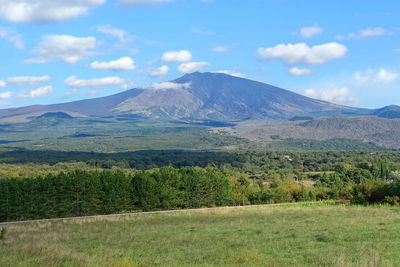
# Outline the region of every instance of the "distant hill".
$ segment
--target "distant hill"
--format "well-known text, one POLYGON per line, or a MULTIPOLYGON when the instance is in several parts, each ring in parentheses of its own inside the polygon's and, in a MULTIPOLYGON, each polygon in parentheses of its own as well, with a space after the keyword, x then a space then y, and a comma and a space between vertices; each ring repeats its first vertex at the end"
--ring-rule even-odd
MULTIPOLYGON (((0 122, 18 122, 27 121, 47 113, 57 113, 61 112, 73 117, 109 117, 134 115, 146 117, 176 119, 229 121, 252 120, 284 120, 298 116, 304 116, 313 118, 322 117, 372 115, 374 110, 362 109, 338 105, 327 102, 306 97, 278 87, 259 82, 218 73, 197 73, 187 74, 180 78, 173 81, 143 88, 137 88, 129 90, 110 96, 51 105, 37 105, 25 107, 0 110, 0 122)), ((391 115, 395 111, 390 109, 391 115)))
POLYGON ((36 119, 48 118, 63 119, 69 119, 73 118, 72 116, 66 113, 62 112, 47 112, 49 113, 45 113, 35 118, 36 119))
POLYGON ((373 113, 373 115, 375 115, 379 117, 391 119, 398 118, 400 118, 400 106, 395 105, 391 105, 380 109, 375 110, 373 113))
POLYGON ((341 139, 352 140, 360 140, 366 142, 371 142, 375 144, 389 148, 400 149, 400 119, 391 119, 376 117, 338 117, 336 118, 327 118, 304 121, 276 122, 254 122, 256 121, 243 122, 234 127, 223 129, 241 137, 253 140, 265 141, 282 140, 293 138, 298 139, 321 140, 341 139))

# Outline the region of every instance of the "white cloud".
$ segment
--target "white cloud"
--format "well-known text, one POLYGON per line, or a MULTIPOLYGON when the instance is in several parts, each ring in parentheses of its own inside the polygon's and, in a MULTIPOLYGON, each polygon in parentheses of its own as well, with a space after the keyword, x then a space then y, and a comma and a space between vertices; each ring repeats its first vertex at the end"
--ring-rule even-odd
POLYGON ((118 48, 126 48, 127 45, 132 42, 135 37, 136 39, 136 36, 132 35, 126 31, 125 30, 116 28, 110 25, 101 25, 97 27, 96 28, 97 31, 106 35, 112 36, 118 39, 119 40, 119 44, 115 45, 117 49, 118 48))
POLYGON ((53 87, 51 86, 45 86, 35 89, 31 89, 27 92, 25 91, 21 91, 18 95, 18 97, 25 98, 30 98, 43 97, 48 96, 52 91, 53 93, 53 87))
POLYGON ((136 7, 148 6, 153 5, 164 3, 169 3, 174 1, 172 0, 120 0, 120 4, 125 5, 136 7))
POLYGON ((380 69, 382 70, 379 70, 376 76, 376 81, 378 82, 389 83, 397 79, 400 76, 397 73, 389 72, 384 69, 380 69))
POLYGON ((169 90, 167 89, 181 90, 190 88, 190 83, 184 83, 166 82, 162 82, 160 83, 153 83, 150 85, 144 87, 145 89, 156 90, 169 90))
POLYGON ((316 35, 318 35, 322 34, 323 30, 324 29, 318 26, 312 26, 310 27, 305 27, 301 28, 300 33, 303 38, 310 38, 316 35))
POLYGON ((25 48, 24 45, 24 43, 22 39, 22 35, 14 32, 14 31, 11 30, 4 27, 0 27, 0 38, 5 40, 10 43, 16 48, 22 50, 25 48))
POLYGON ((12 96, 12 92, 8 91, 6 92, 0 93, 0 99, 3 99, 1 100, 6 99, 10 99, 12 96))
POLYGON ((341 44, 333 42, 319 45, 309 47, 306 43, 289 44, 279 44, 274 47, 262 48, 258 48, 258 53, 261 59, 262 60, 279 59, 290 65, 297 64, 301 64, 312 65, 321 64, 329 61, 335 59, 343 57, 347 51, 347 47, 341 44))
POLYGON ((209 66, 210 64, 206 62, 190 62, 188 63, 183 63, 179 65, 178 70, 179 71, 183 73, 189 73, 198 71, 199 72, 203 71, 203 69, 205 66, 209 66))
POLYGON ((353 78, 358 82, 365 83, 372 83, 370 82, 377 83, 390 83, 394 81, 399 78, 399 74, 394 72, 387 71, 386 69, 381 69, 377 71, 374 70, 370 68, 371 69, 369 69, 363 73, 361 72, 357 72, 353 74, 353 78))
POLYGON ((241 73, 234 70, 221 70, 214 72, 217 73, 221 73, 233 76, 242 78, 246 76, 245 75, 241 73))
POLYGON ((295 67, 293 67, 289 69, 289 73, 295 76, 299 76, 310 75, 312 74, 312 71, 308 69, 304 68, 302 69, 295 67))
POLYGON ((97 95, 100 94, 96 91, 94 90, 91 90, 87 91, 86 95, 91 96, 97 95))
POLYGON ((192 28, 192 32, 197 34, 204 35, 216 35, 216 33, 215 32, 207 31, 202 30, 197 28, 192 28))
POLYGON ((212 49, 213 52, 219 53, 223 53, 228 52, 228 47, 224 46, 214 46, 212 49))
POLYGON ((341 35, 335 35, 334 38, 335 39, 340 41, 344 39, 345 38, 341 35))
POLYGON ((305 91, 305 95, 312 98, 319 99, 330 102, 339 104, 350 105, 356 105, 357 101, 350 94, 350 92, 348 88, 344 87, 340 89, 325 90, 321 90, 309 89, 305 91))
POLYGON ((71 90, 64 93, 63 96, 60 97, 60 99, 65 99, 70 98, 70 97, 78 94, 79 92, 79 90, 78 90, 75 88, 71 90))
POLYGON ((139 49, 130 47, 131 43, 136 40, 141 40, 145 43, 148 44, 154 44, 155 42, 150 41, 143 38, 141 38, 126 31, 125 30, 116 28, 110 25, 101 25, 96 27, 96 30, 101 33, 108 36, 118 39, 119 42, 114 42, 112 46, 113 48, 118 49, 122 49, 126 50, 131 54, 135 54, 139 53, 139 49))
POLYGON ((135 87, 136 87, 136 83, 135 83, 128 79, 129 80, 126 80, 124 84, 121 85, 121 89, 125 90, 127 89, 131 89, 135 87))
POLYGON ((90 67, 93 69, 99 70, 111 70, 115 71, 128 70, 133 70, 137 67, 134 64, 134 60, 130 57, 120 57, 122 58, 112 61, 106 62, 102 62, 96 61, 91 63, 90 67))
POLYGON ((192 60, 192 55, 190 51, 186 50, 181 50, 179 51, 169 51, 163 54, 161 58, 162 61, 170 63, 183 62, 187 62, 191 60, 192 60))
POLYGON ((96 27, 96 30, 104 34, 113 36, 119 39, 121 43, 125 43, 132 38, 129 37, 130 35, 127 31, 120 29, 114 27, 110 25, 101 25, 96 27))
POLYGON ((35 85, 42 83, 51 81, 51 77, 46 75, 47 76, 37 76, 39 77, 33 76, 20 76, 7 78, 3 80, 0 80, 0 87, 12 86, 35 85))
POLYGON ((166 75, 169 71, 169 67, 165 65, 162 66, 149 71, 148 74, 152 77, 161 77, 166 75))
POLYGON ((349 38, 358 39, 362 39, 370 37, 389 35, 393 34, 394 33, 390 31, 383 28, 377 27, 374 28, 369 28, 361 30, 357 33, 349 33, 348 36, 349 38))
POLYGON ((110 77, 101 78, 84 80, 82 79, 78 79, 74 76, 69 76, 64 82, 67 86, 78 88, 82 87, 99 88, 109 86, 113 86, 125 83, 125 80, 119 77, 114 76, 110 77))
POLYGON ((68 35, 44 35, 42 39, 38 46, 32 51, 37 57, 26 60, 22 63, 32 63, 39 64, 48 62, 57 59, 61 59, 64 63, 69 64, 75 64, 80 60, 84 58, 94 54, 92 50, 96 48, 98 44, 94 37, 76 37, 68 35))
POLYGON ((61 21, 69 19, 87 13, 90 9, 98 6, 104 4, 107 0, 0 0, 0 17, 7 21, 21 23, 41 23, 61 21))

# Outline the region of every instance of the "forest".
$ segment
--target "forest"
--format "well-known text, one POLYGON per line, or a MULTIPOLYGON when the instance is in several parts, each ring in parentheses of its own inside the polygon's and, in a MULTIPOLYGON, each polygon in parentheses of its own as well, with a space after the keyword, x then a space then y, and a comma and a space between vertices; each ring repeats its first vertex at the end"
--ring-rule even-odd
POLYGON ((8 221, 144 211, 274 203, 327 200, 346 200, 360 204, 376 203, 398 205, 400 193, 400 152, 394 152, 260 152, 199 152, 177 151, 147 151, 106 155, 93 153, 67 153, 51 151, 47 153, 41 153, 42 157, 34 157, 35 152, 19 154, 17 152, 1 154, 0 173, 0 221, 8 221), (33 160, 27 161, 27 156, 33 160))

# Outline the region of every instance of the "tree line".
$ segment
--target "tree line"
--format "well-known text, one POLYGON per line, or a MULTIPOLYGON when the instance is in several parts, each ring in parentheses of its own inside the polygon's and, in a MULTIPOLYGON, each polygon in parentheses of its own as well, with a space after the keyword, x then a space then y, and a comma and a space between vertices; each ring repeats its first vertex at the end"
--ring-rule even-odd
POLYGON ((56 174, 50 174, 45 177, 4 179, 0 180, 0 221, 4 221, 49 218, 118 213, 125 212, 192 208, 217 206, 233 204, 230 198, 231 186, 228 178, 216 168, 210 167, 203 169, 191 167, 193 168, 163 168, 150 171, 141 171, 134 174, 129 174, 121 172, 101 171, 92 172, 78 171, 56 174))
MULTIPOLYGON (((55 172, 36 177, 4 178, 0 179, 0 221, 79 216, 139 211, 209 207, 231 205, 242 205, 334 199, 349 199, 357 203, 372 203, 377 202, 398 205, 400 198, 400 172, 397 168, 399 163, 377 158, 372 162, 364 161, 366 155, 362 154, 358 160, 354 159, 353 165, 341 160, 321 160, 330 167, 327 172, 318 172, 307 174, 303 170, 286 168, 282 165, 280 169, 271 168, 274 163, 287 164, 297 164, 300 160, 297 154, 269 154, 264 157, 243 154, 247 162, 253 162, 254 165, 245 164, 237 167, 230 165, 210 165, 204 168, 196 167, 165 167, 148 170, 116 169, 112 170, 97 169, 89 170, 68 170, 64 172, 55 172), (266 171, 261 175, 252 175, 258 173, 257 166, 266 171), (333 165, 335 161, 342 162, 333 165), (267 171, 266 166, 271 167, 267 171)), ((300 159, 303 166, 314 166, 312 154, 300 159)), ((332 158, 339 154, 328 154, 332 158)))

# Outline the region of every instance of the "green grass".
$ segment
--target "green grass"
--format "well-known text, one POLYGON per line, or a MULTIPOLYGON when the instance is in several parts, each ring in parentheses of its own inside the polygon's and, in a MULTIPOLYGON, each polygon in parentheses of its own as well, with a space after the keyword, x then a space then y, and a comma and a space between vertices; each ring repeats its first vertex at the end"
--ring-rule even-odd
POLYGON ((160 214, 120 218, 96 219, 34 224, 30 225, 8 226, 5 239, 0 245, 0 266, 164 266, 204 265, 221 266, 400 266, 400 208, 392 207, 332 206, 323 205, 299 206, 289 205, 280 207, 253 207, 245 209, 226 209, 167 214, 160 214))

